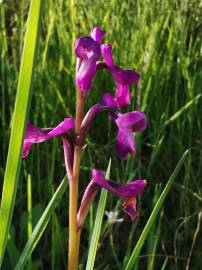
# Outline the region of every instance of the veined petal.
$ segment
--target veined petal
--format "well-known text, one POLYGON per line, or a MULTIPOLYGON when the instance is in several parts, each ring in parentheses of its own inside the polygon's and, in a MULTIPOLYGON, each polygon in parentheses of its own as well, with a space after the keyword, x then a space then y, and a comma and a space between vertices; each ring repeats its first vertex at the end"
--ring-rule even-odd
POLYGON ((27 128, 25 136, 23 148, 22 157, 25 158, 28 156, 31 145, 34 144, 40 143, 50 139, 51 138, 59 136, 67 132, 75 126, 75 122, 74 119, 70 118, 65 118, 64 121, 54 128, 37 128, 33 126, 30 122, 27 124, 27 128))
POLYGON ((126 158, 128 154, 135 154, 136 150, 136 147, 135 140, 134 136, 132 132, 127 132, 123 130, 120 129, 118 132, 118 134, 116 140, 116 150, 118 154, 119 158, 124 159, 126 158))
POLYGON ((93 179, 92 180, 96 185, 109 191, 120 197, 126 198, 135 197, 136 197, 141 194, 144 190, 147 184, 147 181, 145 180, 133 180, 132 182, 125 184, 119 184, 118 182, 109 180, 106 180, 104 175, 102 171, 95 169, 92 172, 93 179))
POLYGON ((140 74, 139 74, 132 70, 125 70, 117 68, 112 72, 112 74, 115 80, 119 83, 124 85, 128 85, 137 84, 138 81, 140 77, 140 74))
POLYGON ((115 100, 116 103, 118 108, 122 108, 130 104, 131 102, 131 97, 130 90, 128 85, 124 85, 119 83, 118 82, 117 87, 114 100, 115 100))
POLYGON ((100 43, 103 38, 105 34, 105 30, 104 32, 101 28, 98 27, 96 27, 92 29, 90 35, 96 42, 100 43))
POLYGON ((119 129, 123 130, 127 132, 140 132, 144 130, 146 128, 147 124, 147 120, 146 116, 143 112, 137 111, 132 111, 134 112, 130 112, 123 114, 119 114, 117 120, 116 118, 116 123, 119 128, 119 129))

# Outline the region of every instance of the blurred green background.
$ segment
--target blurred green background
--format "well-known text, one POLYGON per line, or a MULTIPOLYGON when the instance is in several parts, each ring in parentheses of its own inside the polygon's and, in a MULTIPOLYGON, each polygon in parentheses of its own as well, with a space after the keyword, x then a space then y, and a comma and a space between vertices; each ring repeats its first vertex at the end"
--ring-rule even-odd
MULTIPOLYGON (((202 176, 202 120, 202 100, 201 96, 202 78, 202 2, 198 0, 189 1, 129 0, 50 0, 45 2, 42 17, 40 41, 34 79, 33 94, 29 118, 36 126, 43 127, 55 126, 67 116, 73 116, 75 112, 75 89, 74 82, 75 70, 74 41, 77 37, 88 34, 91 28, 98 25, 106 31, 105 41, 112 44, 114 57, 117 65, 126 68, 134 69, 142 75, 138 87, 132 89, 133 102, 128 110, 141 109, 147 114, 149 123, 147 128, 141 136, 137 136, 138 151, 136 157, 130 157, 125 161, 121 161, 117 158, 114 148, 116 129, 105 114, 98 116, 91 129, 82 163, 80 182, 80 199, 89 180, 92 168, 106 169, 110 157, 112 157, 111 178, 124 182, 137 178, 146 178, 149 183, 147 190, 139 200, 139 219, 133 223, 121 210, 122 201, 111 194, 108 195, 106 211, 120 210, 119 217, 125 220, 121 223, 109 224, 105 215, 104 223, 94 269, 122 269, 123 262, 127 261, 158 197, 182 154, 188 148, 192 149, 178 176, 161 213, 152 229, 141 253, 136 269, 187 269, 199 270, 202 263, 201 252, 202 240, 197 229, 201 226, 202 176)), ((33 228, 65 174, 62 144, 57 139, 32 147, 28 160, 23 161, 11 230, 4 261, 3 269, 13 269, 28 237, 28 220, 27 186, 29 174, 31 178, 32 212, 32 226, 33 228)), ((19 72, 29 1, 0 1, 0 52, 1 56, 0 77, 0 180, 0 191, 2 188, 11 124, 19 72)), ((67 253, 67 231, 68 192, 57 209, 33 254, 26 269, 66 269, 67 253)), ((103 91, 114 91, 115 85, 108 71, 98 71, 86 105, 86 112, 92 104, 100 101, 103 91)), ((91 210, 83 232, 81 241, 80 268, 84 269, 97 206, 97 198, 91 210)))

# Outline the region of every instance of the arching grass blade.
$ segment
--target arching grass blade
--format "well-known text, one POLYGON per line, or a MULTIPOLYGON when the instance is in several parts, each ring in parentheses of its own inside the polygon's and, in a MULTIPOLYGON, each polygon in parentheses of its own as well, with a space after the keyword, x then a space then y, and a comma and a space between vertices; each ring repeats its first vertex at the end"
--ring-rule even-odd
POLYGON ((129 270, 133 269, 135 263, 138 258, 140 252, 142 247, 151 228, 154 223, 161 208, 170 190, 179 171, 183 163, 183 162, 187 155, 189 151, 190 150, 186 150, 181 158, 174 171, 164 189, 154 208, 146 225, 145 226, 143 231, 137 243, 129 260, 126 266, 125 270, 129 270))

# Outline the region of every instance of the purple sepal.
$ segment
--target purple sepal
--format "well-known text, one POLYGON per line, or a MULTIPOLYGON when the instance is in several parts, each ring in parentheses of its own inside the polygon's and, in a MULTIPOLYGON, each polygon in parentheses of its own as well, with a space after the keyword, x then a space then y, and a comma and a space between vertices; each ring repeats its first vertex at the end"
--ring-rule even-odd
POLYGON ((70 118, 65 118, 64 121, 54 128, 37 128, 33 126, 30 122, 27 125, 23 148, 22 157, 25 158, 28 156, 30 149, 31 145, 40 143, 50 139, 51 138, 59 136, 67 132, 71 129, 75 127, 75 123, 74 119, 70 118))
POLYGON ((104 32, 101 28, 98 27, 96 27, 92 29, 90 35, 96 42, 101 43, 101 41, 103 38, 105 34, 105 30, 104 32))
POLYGON ((110 106, 116 108, 117 106, 116 102, 113 96, 109 93, 104 93, 102 97, 103 102, 106 106, 110 106))
POLYGON ((84 37, 77 39, 75 43, 75 53, 77 57, 76 64, 76 83, 77 85, 84 94, 86 97, 90 88, 91 88, 92 82, 96 72, 96 63, 101 54, 100 45, 100 44, 90 37, 84 37))
POLYGON ((103 172, 99 170, 95 169, 93 169, 92 174, 93 180, 92 178, 93 183, 101 188, 103 188, 113 193, 117 196, 125 198, 134 197, 136 197, 143 192, 147 184, 147 181, 145 180, 135 180, 129 183, 125 184, 120 184, 116 181, 106 180, 103 172))

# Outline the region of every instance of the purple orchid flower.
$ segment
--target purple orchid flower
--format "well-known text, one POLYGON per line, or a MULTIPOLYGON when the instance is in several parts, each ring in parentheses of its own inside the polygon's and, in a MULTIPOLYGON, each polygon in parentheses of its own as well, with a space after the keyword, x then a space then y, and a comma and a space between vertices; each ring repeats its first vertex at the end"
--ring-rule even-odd
POLYGON ((112 46, 109 44, 102 44, 101 49, 102 55, 108 68, 112 73, 113 78, 116 80, 117 84, 115 95, 115 97, 114 98, 111 94, 107 93, 107 96, 104 96, 104 101, 106 101, 106 104, 110 104, 107 102, 113 102, 118 108, 122 108, 130 104, 131 102, 131 96, 130 92, 129 85, 136 84, 137 84, 138 80, 139 80, 140 76, 139 74, 131 70, 125 70, 121 69, 114 64, 114 62, 112 54, 112 46))
POLYGON ((105 34, 104 30, 103 32, 98 26, 91 31, 91 36, 78 38, 75 42, 75 53, 77 57, 76 66, 76 83, 85 96, 87 96, 89 89, 91 88, 92 82, 96 72, 96 63, 99 58, 101 54, 100 43, 105 34))
POLYGON ((82 122, 79 135, 77 139, 77 144, 83 146, 85 142, 85 139, 88 133, 88 131, 91 125, 93 120, 97 114, 104 111, 110 113, 114 122, 115 122, 118 128, 118 133, 116 141, 116 148, 118 155, 121 159, 125 159, 128 154, 134 154, 136 151, 135 138, 133 134, 135 132, 142 132, 146 128, 147 124, 147 119, 144 113, 139 111, 128 112, 124 114, 118 113, 114 105, 111 101, 106 105, 100 104, 96 104, 92 107, 90 109, 87 113, 82 122))
POLYGON ((77 221, 78 227, 82 226, 88 213, 89 209, 90 206, 96 195, 99 188, 103 188, 113 193, 117 196, 124 198, 124 205, 123 209, 131 218, 133 221, 137 217, 136 202, 136 197, 142 193, 147 185, 147 181, 145 180, 133 180, 132 182, 125 184, 120 184, 116 181, 107 180, 104 176, 104 174, 101 170, 94 169, 92 172, 92 179, 87 188, 83 196, 78 214, 77 215, 77 221))
POLYGON ((37 128, 33 126, 30 122, 27 125, 23 148, 22 157, 25 158, 28 156, 30 149, 31 145, 33 144, 37 144, 48 140, 51 138, 56 137, 68 132, 71 129, 75 127, 75 122, 73 118, 65 118, 59 125, 54 128, 37 128))
POLYGON ((130 112, 123 114, 119 113, 117 118, 115 121, 119 129, 116 141, 116 149, 118 154, 121 159, 125 159, 129 153, 133 155, 136 151, 135 139, 133 133, 134 132, 141 132, 146 128, 147 124, 147 119, 144 113, 139 111, 132 111, 134 112, 130 112))

